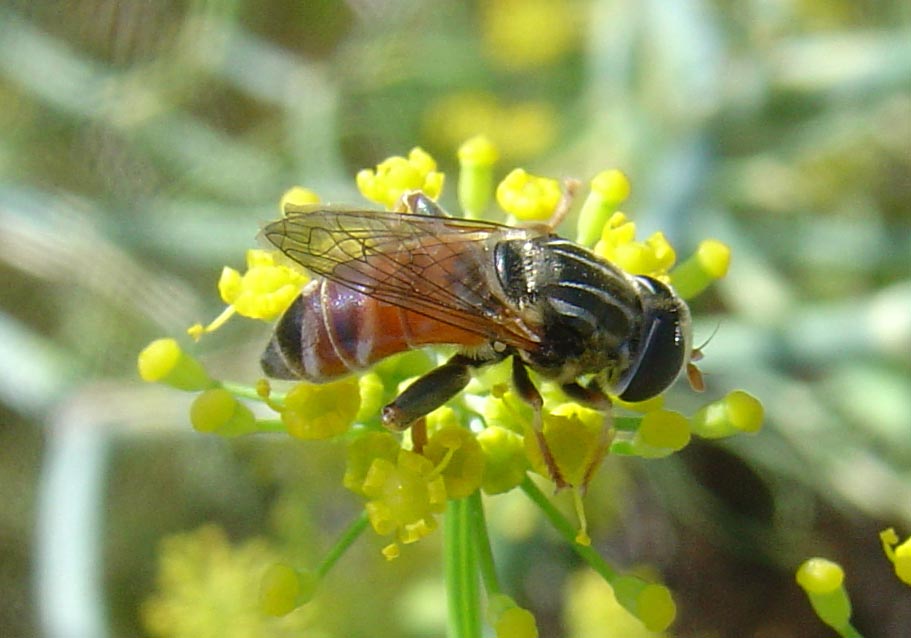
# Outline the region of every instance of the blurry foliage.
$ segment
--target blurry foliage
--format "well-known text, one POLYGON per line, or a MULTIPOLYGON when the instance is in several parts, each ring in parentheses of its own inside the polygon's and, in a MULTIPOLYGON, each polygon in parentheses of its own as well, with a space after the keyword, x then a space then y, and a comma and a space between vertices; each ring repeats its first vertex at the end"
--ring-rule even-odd
MULTIPOLYGON (((297 182, 330 197, 358 201, 349 182, 355 170, 420 143, 445 162, 474 123, 504 148, 504 167, 518 160, 544 173, 620 167, 633 178, 636 217, 647 233, 660 226, 684 249, 709 234, 731 243, 736 259, 727 281, 696 308, 700 336, 719 330, 705 351, 709 391, 719 396, 735 383, 756 391, 766 404, 772 423, 758 439, 689 450, 680 464, 627 464, 623 491, 613 471, 592 485, 590 502, 625 503, 592 533, 601 549, 624 561, 650 564, 666 576, 681 602, 680 636, 707 632, 824 635, 790 576, 804 556, 824 553, 844 564, 860 628, 870 635, 896 636, 911 623, 911 607, 876 547, 880 527, 911 528, 911 355, 911 10, 908 3, 805 0, 641 3, 629 0, 444 3, 321 0, 313 2, 6 2, 0 5, 0 412, 2 425, 0 548, 1 634, 36 635, 35 618, 48 619, 47 571, 30 571, 33 550, 46 551, 30 520, 41 503, 40 525, 64 551, 76 537, 66 492, 51 489, 72 441, 104 439, 100 457, 79 454, 62 483, 74 494, 82 476, 102 467, 104 565, 107 614, 119 636, 143 635, 138 607, 155 592, 153 555, 162 536, 218 521, 232 540, 225 551, 240 552, 259 536, 275 551, 305 562, 326 540, 321 530, 343 527, 355 506, 335 500, 342 465, 337 454, 299 456, 291 440, 200 443, 181 412, 163 406, 174 399, 134 385, 134 355, 150 338, 179 331, 218 310, 213 278, 223 262, 238 267, 261 222, 275 216, 280 193, 297 182), (39 492, 36 450, 42 437, 46 464, 39 492)), ((400 635, 434 635, 442 609, 437 586, 414 579, 433 560, 431 544, 390 566, 378 560, 375 546, 344 558, 324 599, 347 591, 337 609, 320 609, 325 635, 376 635, 376 623, 407 618, 400 635)), ((559 636, 560 592, 571 557, 552 553, 550 536, 532 525, 519 550, 496 546, 508 573, 534 609, 544 636, 559 636)), ((200 347, 227 376, 255 379, 257 354, 267 335, 236 328, 200 347)))

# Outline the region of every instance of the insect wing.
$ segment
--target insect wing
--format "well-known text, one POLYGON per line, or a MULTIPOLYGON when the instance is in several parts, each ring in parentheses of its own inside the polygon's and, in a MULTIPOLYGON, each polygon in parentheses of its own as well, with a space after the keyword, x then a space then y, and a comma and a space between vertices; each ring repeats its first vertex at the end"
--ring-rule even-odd
POLYGON ((266 226, 262 234, 291 259, 314 273, 387 303, 421 314, 433 319, 515 347, 529 349, 538 345, 539 337, 523 320, 518 310, 496 296, 488 282, 494 277, 492 251, 497 239, 528 232, 495 223, 444 217, 359 210, 318 209, 310 211, 290 211, 284 218, 266 226))

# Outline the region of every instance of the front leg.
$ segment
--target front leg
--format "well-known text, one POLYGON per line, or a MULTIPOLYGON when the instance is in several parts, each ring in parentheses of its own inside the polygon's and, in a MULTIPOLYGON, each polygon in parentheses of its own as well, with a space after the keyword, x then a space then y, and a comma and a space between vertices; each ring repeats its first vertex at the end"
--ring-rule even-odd
POLYGON ((471 380, 471 369, 487 363, 487 361, 477 361, 463 355, 455 355, 444 364, 430 371, 416 380, 390 403, 383 408, 381 415, 384 426, 395 431, 404 431, 415 422, 444 404, 461 391, 471 380))
POLYGON ((603 390, 594 377, 586 385, 582 385, 574 381, 561 386, 565 394, 574 400, 588 405, 598 410, 607 412, 611 409, 612 403, 609 397, 603 390))

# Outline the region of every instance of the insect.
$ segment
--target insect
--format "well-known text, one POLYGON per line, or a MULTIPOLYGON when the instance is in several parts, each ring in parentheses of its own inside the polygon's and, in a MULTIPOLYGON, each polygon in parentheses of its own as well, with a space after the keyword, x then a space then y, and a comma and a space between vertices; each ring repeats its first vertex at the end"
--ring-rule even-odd
POLYGON ((365 368, 394 353, 435 344, 457 345, 458 353, 411 384, 381 412, 384 424, 392 430, 404 430, 456 395, 467 385, 474 369, 512 357, 512 380, 518 393, 534 409, 534 430, 545 462, 558 488, 566 485, 543 439, 542 398, 528 374, 528 368, 559 384, 570 397, 609 412, 609 392, 627 401, 641 401, 660 394, 676 379, 691 357, 691 322, 688 307, 667 284, 648 276, 633 276, 581 246, 554 234, 555 223, 523 227, 449 217, 433 200, 417 190, 404 195, 396 212, 328 208, 324 205, 288 206, 285 217, 266 226, 262 234, 282 252, 316 276, 280 319, 260 362, 268 377, 323 382, 365 368))

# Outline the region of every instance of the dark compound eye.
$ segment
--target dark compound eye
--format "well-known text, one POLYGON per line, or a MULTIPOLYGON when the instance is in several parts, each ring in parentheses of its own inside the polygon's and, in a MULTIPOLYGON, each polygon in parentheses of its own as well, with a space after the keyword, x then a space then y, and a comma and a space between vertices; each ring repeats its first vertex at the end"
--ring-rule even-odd
POLYGON ((642 336, 632 364, 625 376, 626 384, 619 397, 625 401, 638 402, 657 396, 674 382, 685 364, 689 351, 689 312, 687 306, 665 284, 648 277, 636 277, 643 289, 644 323, 642 336))

